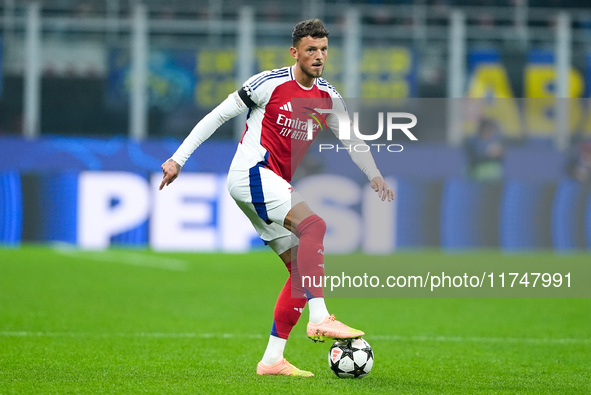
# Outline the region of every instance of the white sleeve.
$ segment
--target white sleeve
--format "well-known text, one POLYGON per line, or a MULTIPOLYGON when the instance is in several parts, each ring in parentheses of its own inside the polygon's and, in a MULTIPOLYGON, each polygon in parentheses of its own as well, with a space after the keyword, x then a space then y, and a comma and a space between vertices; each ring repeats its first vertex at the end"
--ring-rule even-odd
POLYGON ((197 124, 172 156, 172 159, 182 167, 194 151, 198 147, 206 140, 226 121, 246 111, 247 107, 236 91, 228 96, 225 100, 208 114, 197 124))
MULTIPOLYGON (((369 146, 364 141, 360 139, 350 130, 350 139, 341 139, 338 132, 339 130, 339 124, 338 117, 334 114, 330 114, 326 119, 327 125, 339 139, 345 147, 354 163, 364 172, 370 181, 377 177, 383 178, 379 170, 376 165, 369 146)), ((350 128, 352 124, 349 122, 350 128)))

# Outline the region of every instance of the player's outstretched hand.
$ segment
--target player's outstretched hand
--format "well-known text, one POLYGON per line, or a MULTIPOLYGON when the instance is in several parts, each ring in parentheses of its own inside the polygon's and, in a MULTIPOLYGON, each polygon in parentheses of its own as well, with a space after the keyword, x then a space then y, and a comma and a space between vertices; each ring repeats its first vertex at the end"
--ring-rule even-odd
POLYGON ((371 180, 370 186, 373 190, 377 192, 383 202, 387 198, 390 203, 394 198, 394 192, 386 183, 381 177, 376 177, 371 180))
POLYGON ((163 163, 161 167, 163 171, 163 178, 159 188, 159 190, 162 190, 164 186, 167 186, 175 180, 178 176, 180 172, 182 167, 172 159, 168 159, 165 163, 163 163))

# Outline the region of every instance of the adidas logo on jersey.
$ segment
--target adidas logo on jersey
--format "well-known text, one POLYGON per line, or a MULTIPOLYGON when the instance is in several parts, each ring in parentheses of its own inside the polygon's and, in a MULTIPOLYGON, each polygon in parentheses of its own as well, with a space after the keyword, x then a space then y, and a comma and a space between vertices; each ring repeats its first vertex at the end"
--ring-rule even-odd
POLYGON ((280 110, 291 112, 293 111, 292 108, 291 102, 289 100, 287 103, 280 107, 280 110))

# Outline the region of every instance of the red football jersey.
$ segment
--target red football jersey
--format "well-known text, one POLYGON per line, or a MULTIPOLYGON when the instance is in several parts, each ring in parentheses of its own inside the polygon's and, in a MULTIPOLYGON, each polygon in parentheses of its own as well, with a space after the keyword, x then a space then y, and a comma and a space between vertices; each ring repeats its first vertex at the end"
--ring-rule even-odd
MULTIPOLYGON (((332 108, 334 98, 342 102, 342 98, 335 89, 322 78, 317 78, 311 88, 304 87, 295 80, 293 66, 260 73, 247 80, 238 92, 239 97, 249 108, 245 131, 229 170, 247 170, 257 165, 267 167, 289 182, 302 159, 313 140, 308 138, 308 119, 313 119, 310 115, 317 108, 332 108), (311 99, 311 107, 296 108, 293 103, 293 99, 311 99)), ((320 114, 316 113, 313 124, 313 138, 326 123, 323 118, 318 122, 320 114)), ((297 100, 296 103, 305 103, 305 100, 297 100)))

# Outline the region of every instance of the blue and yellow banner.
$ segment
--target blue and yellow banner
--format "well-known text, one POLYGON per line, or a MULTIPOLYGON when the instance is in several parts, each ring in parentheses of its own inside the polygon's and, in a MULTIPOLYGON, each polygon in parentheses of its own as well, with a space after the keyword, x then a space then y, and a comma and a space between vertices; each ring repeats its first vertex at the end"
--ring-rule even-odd
MULTIPOLYGON (((202 110, 209 110, 225 99, 229 93, 237 89, 243 81, 236 81, 238 61, 236 48, 216 49, 189 51, 154 50, 149 53, 149 104, 165 111, 184 106, 190 106, 202 110)), ((416 71, 416 56, 413 50, 401 46, 384 48, 378 47, 365 49, 360 60, 361 65, 361 98, 407 98, 417 96, 416 71)), ((114 48, 109 53, 109 76, 108 99, 112 104, 120 104, 128 100, 130 85, 130 51, 114 48)), ((255 57, 255 73, 291 65, 295 62, 287 48, 276 46, 264 46, 257 49, 255 57)), ((324 75, 326 79, 342 93, 344 76, 343 51, 337 48, 331 48, 324 75)))
MULTIPOLYGON (((192 105, 194 89, 196 83, 195 64, 195 55, 193 51, 167 50, 152 50, 149 55, 148 66, 148 82, 149 104, 164 111, 185 106, 192 105)), ((109 69, 107 98, 111 104, 118 105, 128 101, 132 81, 131 74, 130 54, 128 50, 115 48, 110 50, 108 62, 109 69)))
MULTIPOLYGON (((557 129, 556 120, 557 109, 556 93, 557 75, 554 52, 546 49, 534 49, 528 52, 520 81, 515 78, 515 72, 513 68, 511 78, 508 67, 497 49, 489 48, 471 50, 468 55, 468 67, 469 79, 465 96, 469 98, 484 98, 483 105, 478 108, 478 117, 489 119, 497 123, 505 136, 511 138, 533 137, 538 138, 551 138, 557 129), (523 87, 518 91, 516 87, 523 87)), ((572 134, 591 135, 591 113, 586 99, 589 94, 589 88, 582 73, 574 67, 569 71, 568 112, 569 132, 572 134)), ((476 131, 477 122, 466 122, 465 133, 472 134, 476 131)), ((587 69, 587 80, 591 81, 591 74, 587 69)), ((587 62, 589 67, 590 58, 587 62)))

